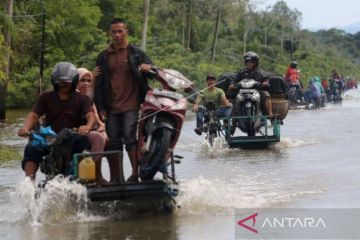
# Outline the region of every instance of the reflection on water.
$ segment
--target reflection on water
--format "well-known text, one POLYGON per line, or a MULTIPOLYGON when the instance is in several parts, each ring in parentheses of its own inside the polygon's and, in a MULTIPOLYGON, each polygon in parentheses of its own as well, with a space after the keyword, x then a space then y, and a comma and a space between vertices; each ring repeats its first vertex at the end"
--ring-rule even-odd
MULTIPOLYGON (((0 166, 0 239, 48 239, 55 236, 62 239, 233 239, 235 235, 234 226, 234 209, 256 207, 359 207, 360 187, 357 139, 360 131, 359 121, 360 117, 360 90, 350 90, 341 104, 328 104, 324 110, 302 110, 290 111, 281 130, 281 142, 268 149, 260 150, 228 149, 224 140, 220 138, 215 141, 214 147, 210 147, 204 136, 200 137, 194 134, 193 129, 195 125, 193 113, 189 113, 179 140, 175 153, 184 156, 181 164, 176 166, 177 177, 180 181, 181 192, 178 201, 181 207, 174 215, 155 214, 132 216, 124 212, 119 215, 109 213, 119 211, 119 208, 111 206, 99 213, 92 210, 92 206, 88 205, 81 186, 61 183, 55 184, 53 190, 38 201, 33 201, 34 188, 30 182, 26 182, 18 165, 0 166), (68 197, 69 192, 74 197, 68 197)), ((9 123, 1 125, 0 145, 24 147, 26 140, 16 137, 16 131, 22 121, 16 119, 9 123)))

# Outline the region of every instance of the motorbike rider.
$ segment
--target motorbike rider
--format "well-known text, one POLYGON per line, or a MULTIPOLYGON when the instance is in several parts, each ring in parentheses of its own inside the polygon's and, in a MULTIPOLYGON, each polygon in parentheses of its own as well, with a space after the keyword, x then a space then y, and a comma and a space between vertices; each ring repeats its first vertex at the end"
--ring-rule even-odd
POLYGON ((296 61, 291 61, 290 66, 289 66, 285 75, 285 79, 289 84, 294 83, 292 84, 297 84, 299 79, 297 68, 297 64, 298 65, 296 61))
POLYGON ((330 90, 333 95, 339 97, 339 100, 342 100, 342 95, 343 85, 343 79, 339 72, 335 69, 333 69, 331 74, 330 81, 330 90), (338 91, 335 90, 338 89, 338 91))
POLYGON ((305 92, 304 96, 306 102, 310 102, 312 101, 316 102, 320 104, 321 102, 322 93, 324 93, 324 91, 321 85, 320 80, 318 77, 314 76, 312 77, 311 77, 309 81, 308 88, 305 92))
MULTIPOLYGON (((246 67, 238 72, 233 81, 230 83, 229 90, 233 91, 237 89, 236 84, 237 83, 244 79, 253 79, 256 81, 260 82, 263 88, 260 92, 262 106, 263 112, 267 113, 271 120, 273 117, 271 97, 269 93, 266 89, 270 87, 269 80, 268 73, 267 73, 259 67, 259 55, 252 51, 250 51, 245 53, 243 57, 244 63, 246 67)), ((237 121, 233 120, 233 123, 231 129, 231 135, 235 132, 237 121)), ((236 114, 233 107, 232 114, 234 117, 236 114)))
POLYGON ((321 77, 315 76, 311 79, 313 79, 315 85, 317 86, 320 91, 320 106, 323 107, 325 106, 326 97, 325 90, 322 85, 320 78, 321 77))
MULTIPOLYGON (((51 80, 54 90, 41 94, 34 105, 32 110, 27 117, 22 128, 18 130, 18 135, 22 137, 27 137, 29 133, 37 124, 41 116, 45 115, 45 126, 50 126, 57 133, 66 128, 70 129, 74 128, 78 128, 79 136, 73 139, 72 153, 77 153, 81 152, 85 149, 90 149, 89 139, 85 136, 93 126, 95 122, 94 112, 91 109, 91 102, 89 98, 75 91, 79 77, 76 66, 68 62, 60 62, 52 69, 51 80), (86 119, 86 123, 83 125, 83 115, 86 119)), ((35 181, 36 173, 43 157, 49 154, 48 150, 34 145, 29 142, 26 146, 24 152, 24 157, 22 161, 22 167, 25 172, 25 175, 35 181)))
MULTIPOLYGON (((204 116, 205 112, 199 109, 199 105, 208 101, 214 101, 216 108, 216 116, 219 118, 226 118, 230 117, 231 113, 231 109, 232 105, 226 97, 224 91, 221 89, 216 87, 216 77, 211 74, 207 74, 206 81, 207 89, 198 95, 193 106, 192 111, 196 113, 196 127, 194 130, 196 134, 201 135, 204 129, 202 129, 203 124, 204 120, 204 116)), ((227 123, 224 119, 224 128, 226 128, 227 123)))
POLYGON ((296 99, 297 99, 301 100, 302 96, 302 85, 300 81, 300 70, 297 69, 297 67, 298 63, 295 61, 291 61, 290 66, 289 66, 285 75, 285 81, 287 82, 288 88, 289 89, 293 87, 295 87, 296 91, 295 92, 296 99))
MULTIPOLYGON (((132 168, 132 174, 126 181, 134 183, 139 182, 138 178, 137 139, 136 134, 140 105, 144 100, 146 93, 149 89, 146 73, 151 69, 151 61, 143 51, 133 45, 128 43, 128 27, 125 21, 119 18, 114 18, 110 24, 109 29, 109 33, 113 42, 108 47, 99 54, 96 62, 97 72, 94 100, 100 116, 106 125, 106 132, 109 139, 108 150, 118 150, 122 151, 124 143, 130 160, 132 168)), ((119 175, 118 163, 119 159, 109 155, 108 159, 110 170, 110 181, 114 182, 118 181, 119 175)))

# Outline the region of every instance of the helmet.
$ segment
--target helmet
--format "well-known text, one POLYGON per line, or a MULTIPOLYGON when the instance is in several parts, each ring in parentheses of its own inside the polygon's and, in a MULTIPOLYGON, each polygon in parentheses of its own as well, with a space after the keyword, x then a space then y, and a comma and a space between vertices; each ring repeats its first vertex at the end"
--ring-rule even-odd
POLYGON ((243 57, 245 62, 248 61, 255 61, 257 64, 259 61, 259 55, 256 53, 252 51, 249 51, 245 53, 243 57))
POLYGON ((319 77, 317 76, 313 76, 309 79, 313 82, 321 82, 319 77))
POLYGON ((75 65, 69 62, 60 62, 55 65, 55 66, 52 71, 51 76, 51 81, 55 90, 57 91, 59 87, 58 86, 59 83, 64 82, 68 82, 72 84, 72 91, 75 91, 79 78, 79 74, 75 65))
POLYGON ((292 68, 296 68, 298 64, 296 61, 291 61, 290 67, 291 66, 292 68))
POLYGON ((320 78, 318 76, 314 76, 314 82, 321 82, 320 78))

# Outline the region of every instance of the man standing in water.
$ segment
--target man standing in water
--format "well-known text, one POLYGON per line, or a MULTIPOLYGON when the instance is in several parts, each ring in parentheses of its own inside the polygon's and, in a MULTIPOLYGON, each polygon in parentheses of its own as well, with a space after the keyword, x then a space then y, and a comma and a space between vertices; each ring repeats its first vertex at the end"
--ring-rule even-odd
MULTIPOLYGON (((128 43, 128 29, 127 25, 123 19, 116 18, 111 21, 109 32, 112 42, 107 48, 98 55, 96 65, 99 70, 99 74, 96 79, 95 96, 95 103, 101 118, 106 122, 106 130, 109 140, 108 150, 123 150, 123 144, 125 144, 131 163, 132 169, 132 173, 127 182, 138 183, 138 177, 137 140, 136 134, 140 105, 144 100, 146 92, 149 88, 145 73, 149 71, 151 66, 151 61, 142 50, 128 43)), ((108 159, 110 168, 110 181, 114 182, 118 181, 119 175, 118 163, 119 159, 112 157, 108 159)))

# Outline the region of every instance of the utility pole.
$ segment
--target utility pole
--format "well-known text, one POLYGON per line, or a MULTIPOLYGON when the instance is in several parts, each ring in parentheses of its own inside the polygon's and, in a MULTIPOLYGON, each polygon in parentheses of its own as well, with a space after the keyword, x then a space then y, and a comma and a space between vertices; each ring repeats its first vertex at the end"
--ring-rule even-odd
POLYGON ((221 17, 222 8, 223 4, 223 0, 221 0, 219 6, 217 14, 217 16, 215 28, 214 37, 212 46, 211 57, 211 63, 214 64, 215 60, 216 48, 219 32, 219 28, 221 17))
POLYGON ((192 21, 192 0, 188 0, 187 18, 187 36, 186 49, 190 49, 191 37, 192 21))
POLYGON ((45 29, 46 13, 44 0, 42 0, 42 28, 41 45, 40 64, 39 76, 38 87, 38 96, 42 93, 43 89, 43 75, 44 63, 45 45, 45 29))
MULTIPOLYGON (((10 66, 10 53, 9 50, 6 54, 5 61, 5 80, 1 82, 0 83, 0 120, 5 120, 6 118, 6 102, 7 88, 7 84, 9 80, 10 66)), ((5 38, 5 47, 10 50, 11 46, 11 35, 10 30, 9 28, 5 28, 4 36, 5 38)), ((13 0, 7 0, 6 3, 6 11, 9 18, 12 19, 13 13, 13 0)))
POLYGON ((141 49, 145 51, 147 39, 147 34, 148 22, 149 10, 150 0, 144 0, 144 19, 142 32, 141 49))

